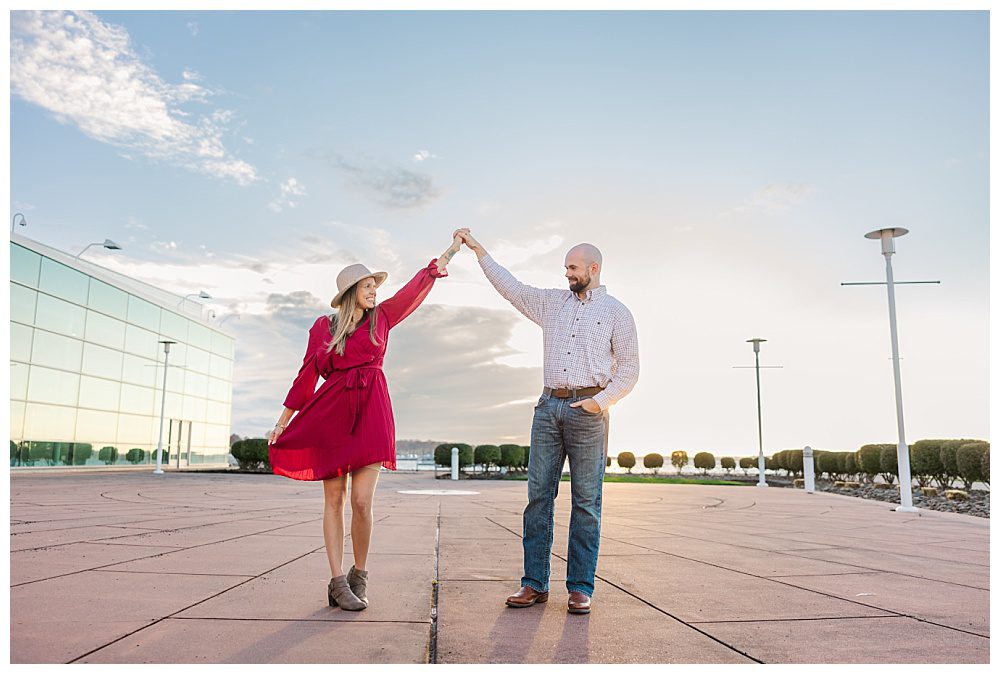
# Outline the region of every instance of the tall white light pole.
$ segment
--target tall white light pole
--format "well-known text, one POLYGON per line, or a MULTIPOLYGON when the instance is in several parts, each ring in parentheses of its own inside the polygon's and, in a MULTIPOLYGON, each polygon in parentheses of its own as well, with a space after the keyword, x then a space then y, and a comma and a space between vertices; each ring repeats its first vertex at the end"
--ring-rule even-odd
POLYGON ((163 386, 161 400, 161 409, 156 461, 156 468, 153 473, 159 475, 165 473, 162 469, 162 441, 164 421, 168 363, 170 345, 177 342, 169 340, 159 340, 159 343, 163 344, 165 353, 163 386))
MULTIPOLYGON (((763 450, 762 435, 762 424, 760 386, 760 376, 759 371, 761 367, 759 361, 760 343, 768 340, 760 338, 754 338, 746 341, 753 344, 753 348, 755 356, 755 361, 757 400, 758 432, 759 446, 758 466, 759 472, 758 487, 768 487, 765 476, 765 467, 766 463, 763 450)), ((783 366, 763 366, 766 368, 772 368, 779 369, 783 366)), ((732 366, 736 369, 749 366, 732 366)))
MULTIPOLYGON (((919 512, 912 504, 912 488, 908 447, 905 440, 898 344, 894 286, 899 283, 939 283, 939 281, 923 281, 895 282, 890 258, 895 252, 893 239, 907 234, 908 230, 900 227, 877 229, 865 234, 865 238, 881 241, 881 253, 885 257, 889 318, 898 438, 897 457, 900 494, 900 505, 895 510, 899 512, 919 512)), ((844 283, 841 285, 882 285, 881 281, 876 283, 844 283)))

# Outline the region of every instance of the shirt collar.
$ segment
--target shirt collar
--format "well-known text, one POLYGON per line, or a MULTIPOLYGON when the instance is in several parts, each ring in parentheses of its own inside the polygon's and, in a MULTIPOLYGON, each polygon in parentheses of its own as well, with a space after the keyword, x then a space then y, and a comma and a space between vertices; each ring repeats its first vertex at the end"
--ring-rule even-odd
POLYGON ((602 285, 587 291, 586 300, 581 300, 575 292, 574 296, 581 302, 585 301, 589 302, 604 297, 607 293, 606 286, 602 285))

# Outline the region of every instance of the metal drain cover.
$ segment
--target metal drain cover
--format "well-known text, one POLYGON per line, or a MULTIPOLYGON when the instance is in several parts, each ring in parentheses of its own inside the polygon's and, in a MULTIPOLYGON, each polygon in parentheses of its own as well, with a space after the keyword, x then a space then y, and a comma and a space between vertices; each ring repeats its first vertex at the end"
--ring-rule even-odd
POLYGON ((476 495, 480 492, 473 491, 438 489, 428 489, 426 490, 402 490, 397 492, 401 494, 435 495, 476 495))

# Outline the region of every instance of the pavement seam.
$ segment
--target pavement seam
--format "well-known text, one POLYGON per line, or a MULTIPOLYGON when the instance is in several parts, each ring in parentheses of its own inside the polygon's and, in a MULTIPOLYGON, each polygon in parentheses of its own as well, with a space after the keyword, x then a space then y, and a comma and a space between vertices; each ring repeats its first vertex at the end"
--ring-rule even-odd
POLYGON ((437 664, 438 649, 437 645, 438 635, 438 611, 440 580, 440 540, 441 518, 441 503, 439 499, 436 521, 434 577, 432 584, 431 609, 431 619, 427 663, 432 664, 437 664))
MULTIPOLYGON (((46 581, 89 571, 103 570, 115 565, 144 560, 210 545, 227 542, 260 534, 265 532, 256 532, 256 533, 239 536, 228 539, 184 547, 178 549, 128 560, 122 560, 90 568, 78 570, 45 578, 38 579, 17 584, 11 585, 11 589, 34 583, 46 581)), ((285 527, 280 527, 267 531, 271 531, 298 525, 290 524, 285 527)), ((316 550, 305 553, 310 554, 316 550)), ((62 547, 61 546, 50 546, 52 547, 62 547)))
POLYGON ((160 620, 223 621, 264 622, 288 622, 292 623, 303 622, 328 623, 344 623, 353 624, 357 623, 376 624, 403 624, 426 625, 429 621, 419 620, 368 620, 358 619, 344 620, 313 618, 248 618, 226 617, 182 616, 166 616, 160 620))
MULTIPOLYGON (((740 655, 759 664, 766 664, 763 660, 758 659, 741 650, 698 628, 650 602, 643 598, 629 591, 604 577, 599 574, 595 574, 595 577, 616 588, 622 592, 634 598, 692 630, 699 633, 708 638, 740 655)), ((511 532, 514 536, 521 537, 522 535, 498 523, 487 517, 486 519, 511 532)), ((566 562, 566 558, 554 553, 552 555, 566 562)))
POLYGON ((117 638, 70 660, 65 664, 72 664, 100 650, 171 618, 182 612, 190 609, 259 578, 280 568, 297 561, 316 550, 314 550, 298 556, 260 574, 251 577, 228 588, 197 601, 170 614, 154 620, 150 623, 117 638))
POLYGON ((811 621, 840 620, 879 619, 906 619, 908 616, 894 615, 889 614, 885 615, 849 616, 814 617, 792 618, 758 619, 708 620, 692 621, 688 624, 711 624, 734 623, 767 623, 788 622, 811 621))

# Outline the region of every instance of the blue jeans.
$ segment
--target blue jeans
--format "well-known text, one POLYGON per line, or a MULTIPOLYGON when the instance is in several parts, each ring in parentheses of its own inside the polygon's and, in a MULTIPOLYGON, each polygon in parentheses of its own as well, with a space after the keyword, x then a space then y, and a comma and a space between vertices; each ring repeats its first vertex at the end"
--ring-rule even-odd
POLYGON ((521 583, 540 592, 548 591, 554 523, 554 504, 565 459, 569 458, 572 505, 569 529, 566 588, 569 592, 580 591, 592 597, 599 548, 603 477, 605 469, 609 420, 608 411, 592 414, 580 407, 570 407, 571 403, 585 398, 579 397, 562 399, 543 394, 534 408, 528 469, 528 502, 523 514, 524 576, 521 583))

